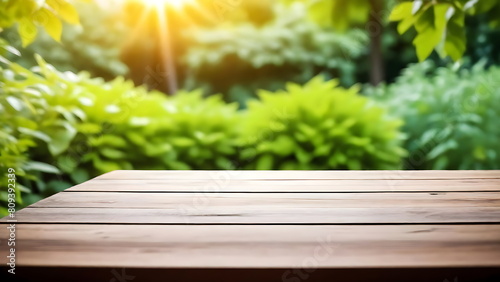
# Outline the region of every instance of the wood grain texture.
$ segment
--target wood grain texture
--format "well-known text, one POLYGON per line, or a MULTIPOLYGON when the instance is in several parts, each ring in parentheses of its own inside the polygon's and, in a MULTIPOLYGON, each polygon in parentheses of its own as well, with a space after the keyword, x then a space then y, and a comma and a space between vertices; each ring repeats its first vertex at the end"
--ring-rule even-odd
POLYGON ((103 191, 126 192, 202 192, 207 193, 246 192, 250 193, 273 192, 355 192, 455 192, 500 191, 500 179, 460 179, 438 180, 318 180, 229 180, 93 180, 67 189, 67 191, 92 191, 96 192, 103 191))
MULTIPOLYGON (((18 226, 18 239, 20 243, 17 250, 18 266, 54 266, 181 268, 305 268, 313 266, 320 268, 441 267, 500 267, 500 225, 454 225, 366 226, 172 226, 72 225, 33 224, 18 226)), ((0 239, 4 242, 8 233, 0 223, 0 239)), ((5 248, 0 248, 0 255, 2 263, 7 255, 5 248)))
MULTIPOLYGON (((95 267, 181 269, 291 269, 312 266, 324 269, 426 268, 500 268, 500 171, 116 171, 101 176, 43 200, 17 212, 17 261, 19 266, 95 267)), ((6 218, 0 220, 0 243, 4 244, 9 235, 6 218)), ((7 248, 0 247, 0 262, 5 265, 7 248)))
POLYGON ((412 193, 408 194, 402 193, 133 193, 127 192, 123 193, 107 192, 63 192, 44 199, 30 206, 34 208, 126 208, 173 209, 181 207, 185 207, 193 210, 213 207, 222 208, 230 210, 241 207, 266 209, 287 208, 307 209, 322 208, 392 208, 396 209, 416 207, 421 208, 427 207, 442 208, 481 207, 488 208, 500 207, 500 192, 454 193, 412 193))
POLYGON ((313 207, 309 208, 271 207, 266 208, 241 206, 232 208, 216 207, 198 207, 180 205, 176 207, 160 209, 100 208, 26 208, 16 213, 18 223, 98 223, 111 224, 115 223, 126 224, 269 224, 407 224, 434 223, 500 223, 500 207, 457 207, 437 208, 433 207, 421 208, 417 207, 395 208, 323 208, 313 207))
POLYGON ((162 179, 169 180, 225 180, 229 179, 258 180, 294 180, 333 179, 351 179, 370 180, 377 179, 381 180, 440 179, 500 179, 500 170, 465 171, 467 170, 457 171, 391 171, 388 170, 380 171, 288 171, 284 170, 280 171, 213 171, 201 170, 179 171, 134 171, 120 170, 104 174, 94 179, 105 180, 154 180, 162 179))

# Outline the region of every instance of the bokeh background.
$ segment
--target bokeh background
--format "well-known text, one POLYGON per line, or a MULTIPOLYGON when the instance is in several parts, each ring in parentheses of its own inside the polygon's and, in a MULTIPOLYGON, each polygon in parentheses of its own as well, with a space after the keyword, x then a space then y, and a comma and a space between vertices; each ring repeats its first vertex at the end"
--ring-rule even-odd
POLYGON ((0 184, 1 214, 7 214, 7 170, 13 168, 17 177, 16 202, 20 208, 103 173, 121 169, 215 169, 301 170, 430 169, 500 169, 500 56, 499 1, 481 0, 417 1, 341 0, 120 0, 98 1, 42 0, 0 0, 0 184))

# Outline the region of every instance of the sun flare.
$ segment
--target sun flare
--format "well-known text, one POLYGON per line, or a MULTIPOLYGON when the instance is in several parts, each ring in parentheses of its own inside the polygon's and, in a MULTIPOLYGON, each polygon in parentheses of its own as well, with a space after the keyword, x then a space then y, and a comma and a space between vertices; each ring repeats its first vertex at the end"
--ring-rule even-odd
POLYGON ((153 31, 157 33, 155 44, 160 52, 161 59, 157 63, 163 73, 166 73, 166 79, 162 79, 163 86, 168 89, 168 93, 172 94, 177 92, 178 88, 176 67, 174 61, 174 46, 172 43, 172 31, 181 26, 185 27, 186 18, 189 20, 195 10, 199 14, 204 15, 203 11, 197 0, 115 0, 134 5, 129 6, 134 8, 130 16, 134 17, 135 21, 135 27, 132 31, 130 37, 131 42, 141 36, 145 32, 153 31), (139 8, 143 11, 138 14, 135 13, 135 4, 139 4, 139 8))
POLYGON ((194 0, 140 0, 143 2, 147 5, 153 7, 159 8, 167 6, 171 6, 175 8, 180 8, 188 4, 194 0))

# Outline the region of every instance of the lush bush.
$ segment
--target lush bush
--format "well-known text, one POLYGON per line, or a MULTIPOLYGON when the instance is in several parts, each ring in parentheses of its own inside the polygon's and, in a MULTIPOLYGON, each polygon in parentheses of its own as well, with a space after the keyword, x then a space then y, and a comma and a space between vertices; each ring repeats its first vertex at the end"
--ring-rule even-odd
POLYGON ((84 160, 91 160, 98 173, 124 168, 133 169, 226 169, 230 168, 236 152, 234 138, 237 117, 236 113, 237 105, 225 104, 219 96, 214 96, 204 99, 199 91, 189 93, 185 92, 178 93, 175 97, 167 99, 162 95, 152 100, 151 95, 128 97, 120 95, 118 87, 112 87, 118 91, 116 97, 122 102, 97 101, 90 113, 87 108, 88 118, 96 124, 107 120, 108 127, 99 129, 100 135, 89 140, 91 148, 97 148, 84 157, 84 160), (116 112, 118 121, 114 122, 106 113, 106 108, 116 112), (119 116, 129 112, 125 119, 119 116))
POLYGON ((357 87, 346 89, 339 87, 336 80, 324 82, 320 77, 316 77, 305 85, 287 84, 287 90, 274 93, 263 91, 259 93, 260 100, 250 101, 243 126, 242 141, 247 147, 242 153, 243 157, 250 159, 251 163, 248 167, 254 169, 397 169, 404 151, 400 146, 400 135, 398 129, 401 124, 400 120, 387 117, 386 111, 358 93, 357 87))
POLYGON ((395 84, 370 90, 368 95, 373 95, 380 101, 388 105, 393 113, 405 120, 404 132, 408 135, 404 147, 410 152, 404 166, 409 169, 500 169, 500 128, 498 124, 500 117, 500 68, 494 67, 486 70, 480 63, 470 70, 457 70, 450 68, 436 68, 432 62, 425 62, 408 68, 395 84))
MULTIPOLYGON (((39 199, 86 180, 98 174, 118 169, 229 169, 236 153, 234 131, 237 122, 236 105, 227 104, 215 95, 205 100, 199 92, 181 93, 169 99, 163 94, 134 87, 133 83, 119 78, 107 83, 100 79, 91 79, 87 73, 76 75, 70 72, 62 73, 57 71, 38 57, 39 66, 32 71, 10 62, 6 68, 0 67, 0 106, 1 138, 0 165, 3 172, 12 167, 16 170, 19 184, 28 204, 39 199)), ((7 192, 2 188, 1 199, 5 200, 7 192)), ((2 183, 8 182, 1 178, 2 183)))
MULTIPOLYGON (((12 69, 7 69, 0 67, 0 166, 1 172, 0 177, 1 185, 0 198, 2 202, 6 202, 8 195, 6 187, 7 180, 7 176, 6 172, 10 169, 14 169, 17 179, 16 200, 18 204, 23 204, 23 200, 20 196, 21 192, 29 193, 30 189, 24 185, 31 181, 35 181, 39 180, 38 176, 43 173, 59 173, 57 168, 49 164, 34 161, 35 158, 29 155, 29 150, 36 147, 42 143, 47 144, 52 141, 45 131, 49 132, 60 125, 51 125, 43 120, 33 118, 33 116, 42 111, 49 111, 53 114, 56 114, 56 109, 43 109, 48 105, 38 98, 39 94, 46 86, 32 81, 34 85, 24 84, 20 81, 10 84, 4 81, 16 79, 16 75, 20 75, 25 70, 17 65, 12 65, 12 69), (17 87, 24 87, 28 88, 29 85, 29 90, 25 91, 19 91, 17 87)), ((4 58, 0 56, 1 62, 7 62, 4 58)), ((2 205, 2 213, 6 212, 2 205)), ((61 120, 63 126, 66 124, 61 120)))
POLYGON ((229 27, 224 25, 207 29, 188 30, 189 42, 189 48, 184 59, 187 67, 188 78, 186 87, 191 88, 205 87, 208 92, 221 92, 227 95, 226 99, 243 103, 249 98, 254 97, 256 89, 276 90, 282 88, 286 81, 304 83, 320 72, 325 72, 334 77, 339 77, 343 85, 351 85, 355 83, 354 77, 356 68, 353 59, 359 57, 366 52, 367 35, 362 30, 352 30, 344 34, 335 32, 330 29, 324 29, 307 19, 305 7, 298 2, 290 7, 275 5, 275 18, 262 26, 247 23, 235 24, 229 27))
MULTIPOLYGON (((27 71, 19 66, 14 64, 11 69, 6 69, 0 64, 0 168, 3 172, 0 176, 1 185, 0 196, 0 214, 7 214, 6 205, 14 200, 18 204, 24 204, 21 196, 22 192, 29 193, 30 189, 22 184, 27 181, 38 181, 37 176, 43 173, 58 173, 57 168, 48 164, 34 161, 28 155, 28 150, 37 146, 39 140, 50 142, 49 136, 44 133, 35 129, 45 127, 46 123, 42 125, 38 124, 26 116, 19 116, 18 112, 29 115, 48 105, 37 101, 30 101, 28 97, 19 94, 17 90, 18 85, 8 85, 3 82, 9 80, 15 80, 17 74, 27 71), (12 180, 16 181, 12 176, 16 177, 21 180, 14 183, 15 198, 10 193, 12 180)), ((46 30, 47 34, 55 40, 59 41, 62 33, 62 21, 72 24, 79 24, 79 17, 73 6, 67 0, 55 1, 43 1, 29 0, 23 1, 5 0, 0 2, 0 32, 5 35, 3 30, 17 24, 17 30, 23 46, 29 45, 37 37, 39 26, 46 30)), ((20 53, 5 40, 0 37, 0 63, 10 65, 6 57, 10 55, 20 56, 20 53)), ((31 95, 38 96, 37 88, 44 89, 45 85, 33 85, 33 89, 29 91, 31 95)), ((21 82, 20 87, 24 87, 21 82)))
MULTIPOLYGON (((262 102, 252 102, 248 111, 238 112, 236 104, 227 104, 218 96, 203 97, 201 92, 179 93, 172 98, 158 92, 149 92, 144 88, 135 88, 132 82, 119 78, 109 82, 93 78, 86 73, 59 72, 37 56, 38 66, 30 70, 1 58, 6 67, 0 67, 0 109, 1 135, 0 165, 2 170, 15 168, 25 205, 99 174, 118 169, 225 169, 246 168, 269 169, 273 168, 320 169, 374 169, 397 168, 399 157, 402 153, 398 146, 398 121, 386 118, 385 111, 358 94, 356 89, 346 90, 337 86, 335 81, 324 82, 317 78, 303 87, 290 84, 288 88, 289 93, 261 93, 262 102)), ((0 198, 5 201, 8 193, 2 189, 0 198)))

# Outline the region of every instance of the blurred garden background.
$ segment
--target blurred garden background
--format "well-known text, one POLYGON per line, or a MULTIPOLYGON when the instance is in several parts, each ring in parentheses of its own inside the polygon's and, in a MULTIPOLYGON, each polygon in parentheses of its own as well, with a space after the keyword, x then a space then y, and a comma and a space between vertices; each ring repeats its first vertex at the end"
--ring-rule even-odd
POLYGON ((109 0, 0 0, 0 184, 1 214, 6 214, 9 201, 15 201, 20 208, 103 173, 118 169, 157 170, 222 170, 226 169, 289 170, 340 170, 419 169, 452 170, 500 169, 500 0, 436 0, 432 1, 364 0, 109 0), (8 195, 8 168, 16 170, 16 199, 8 195))

